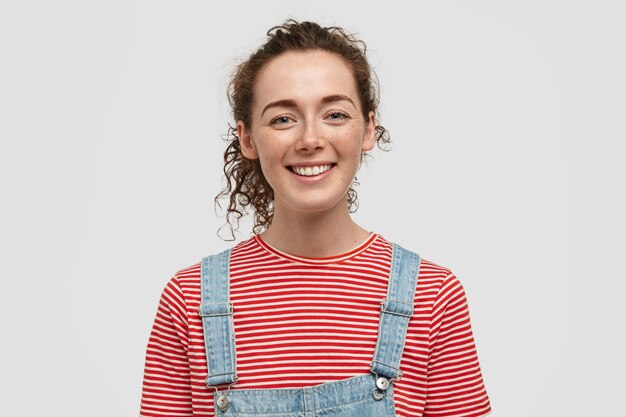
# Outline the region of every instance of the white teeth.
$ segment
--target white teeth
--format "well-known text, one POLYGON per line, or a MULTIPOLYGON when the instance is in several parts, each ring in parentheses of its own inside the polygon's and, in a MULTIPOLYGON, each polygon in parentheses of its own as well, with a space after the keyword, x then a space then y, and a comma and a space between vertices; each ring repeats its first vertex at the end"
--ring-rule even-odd
POLYGON ((329 164, 325 165, 310 167, 292 167, 292 170, 299 175, 304 176, 313 176, 318 175, 327 171, 331 168, 332 164, 329 164))

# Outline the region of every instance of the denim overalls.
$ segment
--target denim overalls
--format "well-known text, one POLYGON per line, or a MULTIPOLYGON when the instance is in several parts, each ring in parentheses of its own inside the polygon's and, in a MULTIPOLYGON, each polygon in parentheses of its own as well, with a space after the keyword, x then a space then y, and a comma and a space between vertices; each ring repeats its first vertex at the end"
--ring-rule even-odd
POLYGON ((371 366, 371 373, 309 387, 293 389, 229 389, 237 381, 235 340, 233 317, 233 305, 229 299, 229 271, 230 249, 219 254, 203 258, 201 264, 201 302, 198 313, 202 318, 208 369, 207 386, 215 389, 214 404, 216 416, 262 417, 315 417, 319 416, 338 417, 394 417, 395 411, 392 381, 401 377, 400 364, 409 320, 413 313, 413 303, 420 262, 420 256, 393 244, 391 269, 386 298, 381 301, 381 311, 378 337, 371 366), (228 390, 218 390, 218 385, 228 390))

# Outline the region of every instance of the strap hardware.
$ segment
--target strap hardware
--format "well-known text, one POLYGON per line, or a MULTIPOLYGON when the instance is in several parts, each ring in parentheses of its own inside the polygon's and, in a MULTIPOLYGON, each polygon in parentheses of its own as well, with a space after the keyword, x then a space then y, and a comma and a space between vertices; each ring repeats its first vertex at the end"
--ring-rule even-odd
POLYGON ((232 302, 224 302, 222 303, 210 303, 200 304, 198 308, 198 313, 200 317, 212 317, 233 315, 234 311, 234 307, 232 302))
POLYGON ((413 316, 413 305, 397 300, 383 298, 381 301, 381 312, 410 318, 413 316))

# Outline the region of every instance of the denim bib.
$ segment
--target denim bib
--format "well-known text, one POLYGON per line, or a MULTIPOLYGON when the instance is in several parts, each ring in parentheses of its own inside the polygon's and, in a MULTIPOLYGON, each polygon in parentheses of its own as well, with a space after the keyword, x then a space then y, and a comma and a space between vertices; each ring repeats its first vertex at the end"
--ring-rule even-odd
POLYGON ((381 300, 381 310, 377 342, 370 368, 371 373, 309 387, 293 389, 229 389, 237 380, 233 306, 229 298, 229 271, 230 249, 218 254, 203 258, 201 264, 201 303, 198 311, 202 319, 208 368, 207 387, 215 389, 214 398, 215 415, 221 417, 233 416, 242 417, 315 417, 319 416, 338 417, 395 417, 395 406, 393 394, 393 381, 401 378, 402 373, 399 368, 409 321, 413 313, 414 297, 420 263, 420 256, 393 243, 392 261, 386 297, 381 300))

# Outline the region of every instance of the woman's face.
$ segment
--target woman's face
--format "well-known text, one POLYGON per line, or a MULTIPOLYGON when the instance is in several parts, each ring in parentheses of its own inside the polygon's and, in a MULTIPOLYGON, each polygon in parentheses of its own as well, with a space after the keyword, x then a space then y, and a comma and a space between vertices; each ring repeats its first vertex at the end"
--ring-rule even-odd
POLYGON ((246 126, 241 120, 236 125, 243 155, 249 159, 259 159, 263 174, 274 191, 274 208, 276 213, 288 210, 299 212, 323 212, 338 208, 347 209, 346 196, 360 163, 361 152, 371 150, 374 145, 374 112, 370 112, 366 120, 363 116, 355 80, 350 67, 342 58, 324 51, 287 52, 268 62, 259 72, 254 87, 254 99, 251 115, 251 126, 246 126))

